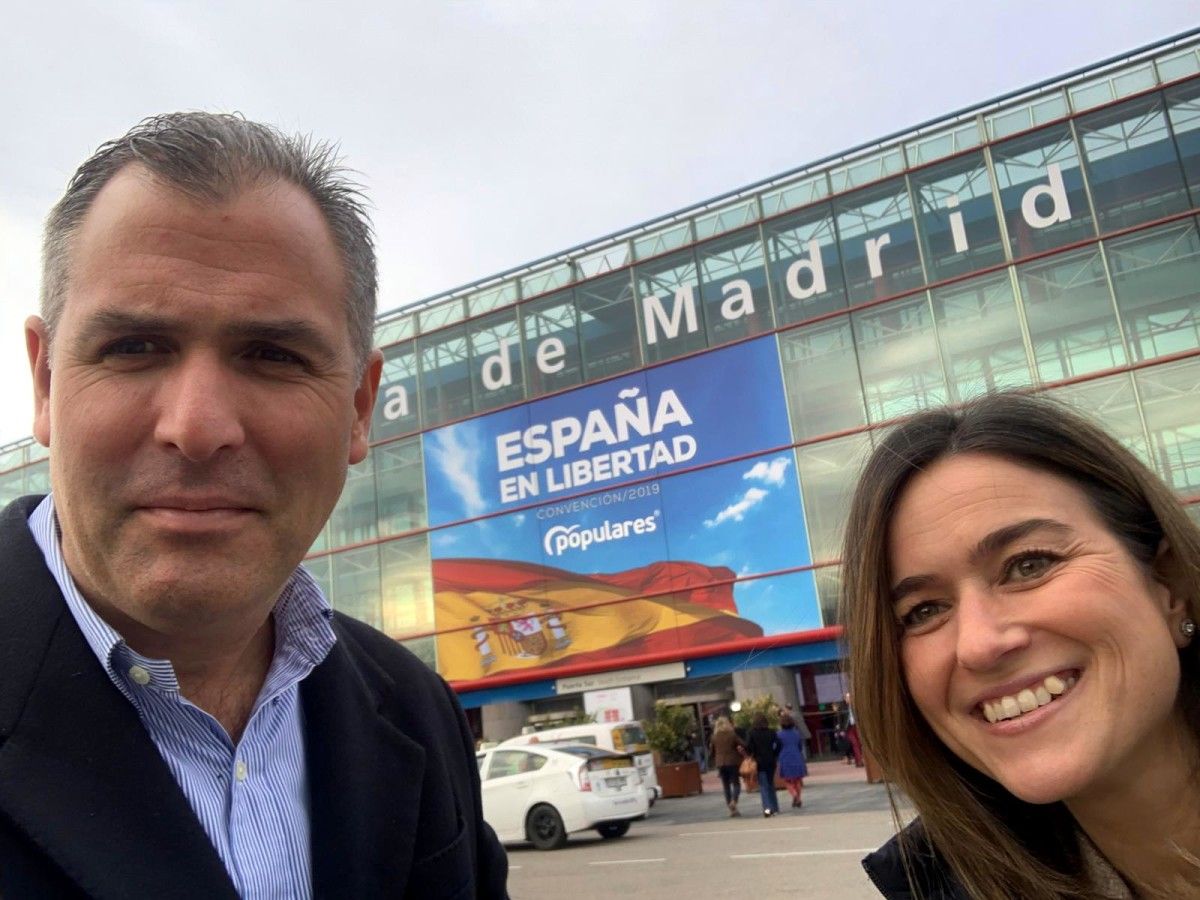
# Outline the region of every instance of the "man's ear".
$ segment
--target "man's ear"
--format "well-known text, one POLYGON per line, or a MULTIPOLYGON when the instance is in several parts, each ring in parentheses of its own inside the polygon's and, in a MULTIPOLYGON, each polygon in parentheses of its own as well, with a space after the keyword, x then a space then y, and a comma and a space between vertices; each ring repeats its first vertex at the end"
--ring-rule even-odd
POLYGON ((1173 638, 1178 647, 1186 647, 1192 639, 1182 633, 1181 624, 1185 618, 1193 616, 1187 602, 1188 592, 1185 578, 1179 564, 1179 560, 1169 542, 1165 538, 1160 541, 1152 566, 1153 578, 1158 590, 1158 595, 1161 608, 1173 638))
POLYGON ((356 388, 354 396, 355 418, 352 427, 348 462, 352 465, 365 460, 369 447, 369 436, 371 421, 382 371, 383 355, 379 349, 373 349, 370 354, 362 376, 356 388))
POLYGON ((50 356, 50 342, 46 324, 39 316, 30 316, 25 323, 25 339, 33 384, 34 406, 33 434, 37 441, 46 447, 50 447, 51 437, 50 388, 51 383, 50 356))

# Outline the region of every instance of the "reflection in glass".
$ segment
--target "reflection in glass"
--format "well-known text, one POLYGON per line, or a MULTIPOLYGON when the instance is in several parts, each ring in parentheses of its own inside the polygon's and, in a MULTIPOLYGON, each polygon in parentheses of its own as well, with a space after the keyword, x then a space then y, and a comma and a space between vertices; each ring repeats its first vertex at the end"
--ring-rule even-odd
POLYGON ((377 441, 418 430, 420 426, 416 352, 412 341, 405 341, 391 346, 383 350, 384 362, 377 399, 372 418, 371 439, 377 441))
POLYGON ((414 437, 373 448, 372 455, 375 460, 378 503, 378 528, 380 536, 387 536, 427 526, 424 477, 420 438, 414 437))
POLYGON ((1145 463, 1152 465, 1147 453, 1145 433, 1137 407, 1131 375, 1127 372, 1095 380, 1056 388, 1049 392, 1050 396, 1070 404, 1080 413, 1089 417, 1138 456, 1145 463))
POLYGON ((831 565, 814 570, 813 574, 817 588, 823 623, 825 627, 841 624, 840 611, 841 565, 831 565))
POLYGON ((705 348, 704 312, 699 301, 696 261, 691 249, 635 267, 638 296, 638 308, 643 330, 643 355, 647 363, 669 359, 688 352, 705 348))
POLYGON ((470 341, 470 365, 475 411, 485 411, 503 405, 520 401, 524 395, 524 379, 522 369, 522 358, 516 311, 511 309, 474 321, 468 325, 470 341))
POLYGON ((779 338, 786 392, 794 439, 802 440, 866 424, 856 353, 848 316, 840 317, 780 333, 779 338))
POLYGON ((399 639, 409 635, 434 631, 434 603, 427 533, 386 542, 379 546, 382 577, 382 629, 388 636, 399 639))
POLYGON ((524 340, 524 365, 528 396, 533 397, 579 384, 582 379, 582 361, 579 350, 578 318, 572 292, 566 291, 521 304, 521 311, 524 340))
POLYGON ((927 296, 923 293, 915 297, 907 298, 855 314, 852 318, 868 416, 873 423, 909 414, 923 408, 947 403, 948 395, 934 334, 934 322, 927 296))
POLYGON ((1084 249, 1039 261, 1018 268, 1018 278, 1039 379, 1043 381, 1054 381, 1125 364, 1126 358, 1098 246, 1084 249))
POLYGON ((1160 98, 1152 94, 1078 119, 1077 128, 1084 152, 1092 198, 1101 231, 1110 231, 1171 215, 1189 207, 1186 189, 1160 98))
POLYGON ((847 303, 831 208, 827 205, 822 205, 764 224, 770 262, 771 292, 774 300, 776 320, 780 325, 796 322, 821 314, 846 307, 847 303))
POLYGON ((1183 496, 1193 496, 1200 492, 1200 359, 1190 359, 1175 363, 1138 370, 1135 375, 1150 441, 1150 456, 1153 467, 1164 480, 1183 496))
POLYGON ((764 261, 763 245, 757 228, 752 228, 700 245, 697 249, 701 275, 700 290, 708 336, 708 346, 714 346, 763 332, 772 327, 771 307, 764 261))
POLYGON ((378 629, 382 628, 380 590, 379 545, 365 547, 332 554, 331 558, 332 574, 332 590, 330 598, 333 608, 378 629))
POLYGON ((1032 382, 1031 368, 1022 335, 1009 271, 1003 270, 934 290, 931 297, 938 335, 949 381, 951 402, 961 402, 984 392, 1028 385, 1032 382))
POLYGON ((636 314, 634 309, 631 273, 627 272, 583 283, 576 288, 576 301, 578 310, 581 345, 583 349, 585 380, 590 381, 637 367, 641 364, 636 314))
POLYGON ((991 150, 1013 257, 1020 258, 1092 236, 1094 231, 1077 150, 1068 125, 1056 125, 997 145, 991 150))
POLYGON ((334 548, 374 539, 377 535, 377 512, 374 476, 374 453, 369 453, 365 460, 348 468, 345 485, 329 520, 329 547, 334 548))
POLYGON ((835 560, 841 557, 845 525, 851 498, 861 470, 871 449, 871 437, 868 431, 798 448, 796 449, 797 464, 812 555, 814 562, 835 560))
POLYGON ((924 280, 908 189, 904 179, 900 178, 846 196, 835 202, 834 207, 849 296, 852 304, 888 296, 922 285, 924 280))
POLYGON ((1105 247, 1118 307, 1131 353, 1136 361, 1193 349, 1200 346, 1200 237, 1194 220, 1185 220, 1145 232, 1131 234, 1106 242, 1105 247))
POLYGON ((420 364, 420 387, 423 424, 426 428, 469 415, 472 411, 471 380, 468 349, 464 326, 460 325, 418 338, 417 345, 420 364))
POLYGON ((1200 79, 1165 91, 1168 114, 1185 178, 1190 191, 1192 207, 1200 206, 1200 79))
POLYGON ((914 173, 911 181, 918 208, 920 232, 926 265, 932 281, 938 281, 1004 262, 1004 252, 990 178, 981 153, 975 153, 914 173))

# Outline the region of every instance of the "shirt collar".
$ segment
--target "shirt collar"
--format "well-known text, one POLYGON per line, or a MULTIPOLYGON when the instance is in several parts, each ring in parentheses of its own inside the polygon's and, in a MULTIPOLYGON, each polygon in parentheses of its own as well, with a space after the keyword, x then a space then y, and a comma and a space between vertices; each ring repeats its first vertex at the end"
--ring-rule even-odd
MULTIPOLYGON (((140 674, 133 678, 139 684, 147 684, 159 690, 178 693, 178 685, 170 661, 146 658, 132 650, 121 635, 98 615, 81 594, 68 570, 63 556, 52 494, 48 494, 29 517, 29 527, 50 571, 63 594, 66 604, 90 648, 115 684, 128 695, 130 691, 129 681, 134 667, 140 667, 150 676, 146 682, 140 674)), ((275 654, 260 696, 260 702, 301 680, 326 657, 336 641, 331 623, 333 612, 318 584, 306 570, 299 566, 286 583, 273 609, 275 628, 275 654)))

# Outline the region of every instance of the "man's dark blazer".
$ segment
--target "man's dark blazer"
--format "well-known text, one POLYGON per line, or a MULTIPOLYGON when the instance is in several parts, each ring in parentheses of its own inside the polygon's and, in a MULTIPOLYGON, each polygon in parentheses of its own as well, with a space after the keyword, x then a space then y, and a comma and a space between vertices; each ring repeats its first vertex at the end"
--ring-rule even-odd
MULTIPOLYGON (((22 898, 236 898, 234 887, 205 832, 132 707, 109 680, 73 619, 26 523, 40 497, 18 499, 0 514, 0 898, 22 898)), ((328 657, 300 684, 309 779, 313 882, 316 897, 504 898, 507 860, 491 829, 482 820, 479 781, 471 736, 462 712, 447 685, 415 657, 378 632, 339 613, 332 622, 338 640, 328 657)))

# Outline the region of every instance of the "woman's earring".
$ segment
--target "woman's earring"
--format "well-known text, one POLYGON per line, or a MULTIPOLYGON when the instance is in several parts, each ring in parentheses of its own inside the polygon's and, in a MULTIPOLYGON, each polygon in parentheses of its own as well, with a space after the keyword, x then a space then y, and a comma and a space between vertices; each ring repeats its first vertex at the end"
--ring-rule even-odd
POLYGON ((1190 618, 1184 618, 1180 623, 1180 631, 1184 637, 1190 639, 1195 635, 1197 628, 1196 622, 1190 618))

